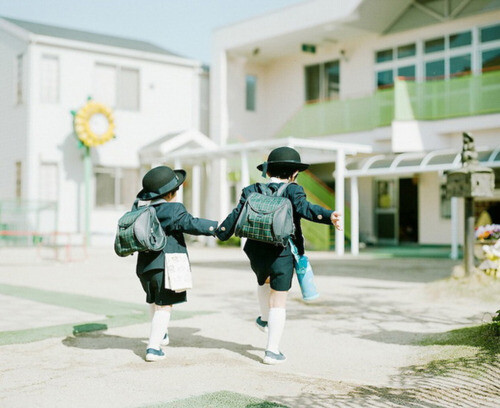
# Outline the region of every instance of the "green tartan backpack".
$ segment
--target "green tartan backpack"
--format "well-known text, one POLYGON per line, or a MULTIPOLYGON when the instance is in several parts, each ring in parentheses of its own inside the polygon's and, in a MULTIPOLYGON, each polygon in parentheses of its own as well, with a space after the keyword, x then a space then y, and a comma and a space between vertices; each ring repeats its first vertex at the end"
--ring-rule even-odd
POLYGON ((289 239, 295 234, 295 226, 293 220, 293 210, 291 201, 287 198, 281 196, 289 184, 284 184, 274 194, 266 184, 258 183, 262 193, 254 192, 250 194, 245 203, 236 224, 235 231, 236 236, 273 244, 277 245, 286 246, 289 239))
POLYGON ((135 252, 156 251, 160 251, 165 247, 167 238, 165 233, 157 217, 154 205, 138 206, 139 200, 136 200, 133 205, 131 211, 127 212, 119 219, 114 246, 115 253, 119 256, 124 257, 132 254, 135 252))

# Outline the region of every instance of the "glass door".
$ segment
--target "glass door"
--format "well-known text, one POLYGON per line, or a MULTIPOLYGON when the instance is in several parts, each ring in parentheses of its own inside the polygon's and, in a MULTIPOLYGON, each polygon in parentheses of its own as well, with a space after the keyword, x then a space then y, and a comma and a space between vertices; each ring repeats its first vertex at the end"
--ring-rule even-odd
POLYGON ((398 227, 399 221, 397 197, 398 199, 398 184, 396 179, 392 179, 388 180, 375 180, 375 229, 378 242, 384 244, 398 244, 398 227))

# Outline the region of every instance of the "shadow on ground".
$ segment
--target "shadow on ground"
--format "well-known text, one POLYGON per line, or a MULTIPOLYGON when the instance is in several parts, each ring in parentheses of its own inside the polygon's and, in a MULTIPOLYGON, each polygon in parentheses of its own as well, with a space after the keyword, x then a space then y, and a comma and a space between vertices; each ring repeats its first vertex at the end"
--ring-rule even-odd
MULTIPOLYGON (((453 267, 458 262, 447 259, 426 259, 414 258, 380 259, 376 260, 377 268, 373 267, 374 259, 335 259, 327 260, 321 259, 315 260, 313 254, 310 256, 315 275, 322 276, 333 276, 355 278, 365 278, 379 280, 386 280, 398 282, 415 282, 424 283, 439 280, 450 276, 453 267)), ((225 269, 229 269, 239 272, 253 273, 252 272, 248 261, 222 261, 218 260, 213 262, 214 267, 225 269)), ((210 267, 212 263, 208 261, 199 262, 193 262, 193 265, 205 267, 210 267)))
MULTIPOLYGON (((243 344, 211 338, 196 334, 200 329, 185 327, 173 327, 169 329, 170 343, 168 348, 187 347, 201 349, 220 349, 227 350, 241 355, 246 358, 260 362, 261 359, 248 351, 263 351, 263 349, 255 347, 249 344, 243 344)), ((107 334, 102 332, 80 334, 76 336, 69 336, 62 340, 62 344, 68 347, 73 347, 91 350, 116 349, 124 349, 129 350, 143 359, 147 343, 147 338, 131 338, 107 334)))
POLYGON ((434 361, 428 364, 411 366, 401 369, 398 375, 392 377, 390 386, 386 387, 368 386, 358 386, 343 394, 322 395, 314 393, 304 393, 294 397, 273 395, 272 399, 291 407, 312 408, 386 408, 390 407, 399 408, 456 408, 460 407, 477 408, 498 408, 500 404, 500 361, 497 355, 480 353, 473 357, 434 361))

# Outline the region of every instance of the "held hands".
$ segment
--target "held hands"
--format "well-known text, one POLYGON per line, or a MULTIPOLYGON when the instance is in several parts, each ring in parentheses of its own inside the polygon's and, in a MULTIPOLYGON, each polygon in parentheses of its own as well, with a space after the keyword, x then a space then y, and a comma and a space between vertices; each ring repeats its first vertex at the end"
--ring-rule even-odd
POLYGON ((331 215, 330 219, 331 219, 332 224, 334 225, 337 230, 341 231, 343 230, 341 220, 342 222, 342 215, 340 212, 334 211, 331 215))

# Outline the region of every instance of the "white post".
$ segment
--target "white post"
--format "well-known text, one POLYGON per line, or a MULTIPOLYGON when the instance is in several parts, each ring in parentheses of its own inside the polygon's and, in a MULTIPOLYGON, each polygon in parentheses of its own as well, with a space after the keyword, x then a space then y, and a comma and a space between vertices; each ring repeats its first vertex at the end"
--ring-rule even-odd
MULTIPOLYGON (((177 202, 183 202, 183 186, 181 185, 177 193, 177 202)), ((180 169, 182 168, 182 164, 180 160, 179 159, 175 159, 174 164, 174 168, 176 169, 180 169)))
MULTIPOLYGON (((250 184, 249 170, 248 161, 248 155, 246 151, 242 151, 241 154, 241 179, 242 189, 250 184)), ((242 238, 241 242, 242 249, 246 242, 246 238, 242 238)))
POLYGON ((242 189, 250 184, 249 170, 248 161, 248 155, 246 151, 242 151, 241 154, 241 177, 242 189))
POLYGON ((192 215, 199 218, 201 213, 200 208, 201 186, 201 169, 200 165, 194 165, 192 169, 192 215))
POLYGON ((229 209, 229 194, 228 175, 228 171, 227 160, 224 158, 220 159, 218 164, 220 189, 219 194, 219 210, 218 219, 221 220, 225 219, 227 217, 229 209))
MULTIPOLYGON (((344 185, 345 181, 344 177, 345 173, 345 154, 344 150, 340 149, 337 152, 335 176, 335 209, 340 212, 345 217, 345 210, 344 212, 345 202, 345 196, 344 198, 345 190, 344 185)), ((344 231, 335 230, 335 250, 337 255, 344 255, 345 250, 344 237, 344 231)))
POLYGON ((456 261, 459 257, 458 244, 459 239, 458 234, 458 221, 459 223, 458 216, 458 197, 451 197, 451 249, 450 258, 456 261))
POLYGON ((351 177, 351 240, 351 255, 359 255, 359 200, 358 181, 357 177, 351 177))

